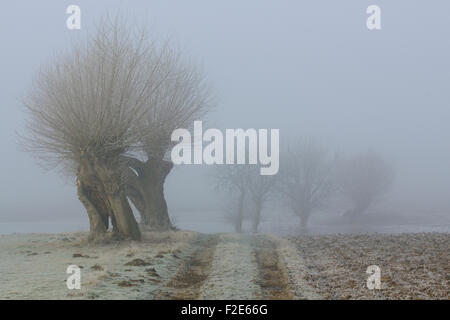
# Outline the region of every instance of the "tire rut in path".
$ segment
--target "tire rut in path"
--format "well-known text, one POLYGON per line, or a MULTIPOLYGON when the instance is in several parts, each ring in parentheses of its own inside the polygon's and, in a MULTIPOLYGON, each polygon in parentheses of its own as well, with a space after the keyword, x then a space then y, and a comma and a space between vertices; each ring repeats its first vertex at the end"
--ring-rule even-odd
POLYGON ((290 283, 288 273, 278 253, 278 248, 276 243, 265 236, 256 236, 254 240, 254 248, 256 259, 258 266, 258 283, 261 288, 263 299, 278 300, 282 299, 285 300, 294 298, 290 287, 290 283))
POLYGON ((250 235, 228 233, 218 235, 220 241, 217 246, 215 256, 212 263, 211 271, 208 278, 204 283, 200 291, 199 299, 261 299, 261 294, 258 282, 258 269, 253 246, 253 237, 250 235))
POLYGON ((219 238, 213 235, 201 235, 198 240, 195 241, 193 245, 194 248, 192 253, 181 266, 177 274, 167 283, 166 287, 161 289, 161 292, 157 295, 156 299, 197 299, 200 293, 200 288, 209 275, 213 258, 219 238))

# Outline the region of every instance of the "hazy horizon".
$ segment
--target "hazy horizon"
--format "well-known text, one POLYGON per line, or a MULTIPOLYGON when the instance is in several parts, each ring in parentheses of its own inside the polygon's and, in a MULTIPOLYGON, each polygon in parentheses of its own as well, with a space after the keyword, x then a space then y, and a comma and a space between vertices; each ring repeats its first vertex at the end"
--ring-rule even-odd
MULTIPOLYGON (((450 149, 449 102, 450 46, 447 40, 450 28, 449 12, 450 3, 428 4, 423 1, 375 1, 382 9, 382 31, 368 31, 365 25, 367 7, 374 1, 306 1, 221 1, 133 1, 132 7, 121 1, 52 1, 31 2, 19 0, 12 3, 4 3, 0 12, 2 47, 0 52, 2 113, 0 129, 2 154, 0 222, 84 219, 88 223, 87 215, 77 197, 73 179, 61 177, 56 170, 44 171, 29 153, 22 152, 18 143, 17 133, 23 132, 24 114, 20 99, 28 90, 35 71, 55 52, 65 49, 77 32, 88 32, 104 14, 116 11, 145 23, 156 38, 173 37, 186 53, 201 65, 217 97, 217 106, 207 117, 207 126, 221 128, 280 128, 281 142, 305 136, 315 137, 331 151, 350 156, 373 149, 383 155, 395 167, 395 184, 387 198, 385 211, 415 216, 419 215, 450 214, 450 149), (68 15, 64 12, 69 4, 78 4, 82 11, 82 31, 70 31, 65 26, 68 15)), ((177 216, 184 212, 206 212, 220 209, 222 194, 211 186, 208 166, 181 166, 170 172, 166 186, 166 195, 170 214, 177 216)))

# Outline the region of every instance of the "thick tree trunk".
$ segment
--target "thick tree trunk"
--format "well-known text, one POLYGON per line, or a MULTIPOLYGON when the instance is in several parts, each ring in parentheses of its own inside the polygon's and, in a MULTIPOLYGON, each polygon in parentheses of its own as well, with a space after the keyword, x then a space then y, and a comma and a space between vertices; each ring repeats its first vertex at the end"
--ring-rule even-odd
MULTIPOLYGON (((109 227, 109 218, 112 217, 112 211, 108 201, 105 197, 103 186, 98 176, 93 167, 93 163, 88 158, 84 158, 80 163, 77 174, 77 191, 79 199, 86 209, 90 223, 90 228, 89 241, 94 241, 102 239, 106 234, 109 227)), ((115 221, 112 222, 115 226, 115 221)))
POLYGON ((143 216, 143 224, 152 230, 163 231, 172 229, 172 225, 168 213, 168 209, 164 194, 164 184, 167 177, 174 165, 170 162, 151 158, 147 162, 145 167, 144 174, 141 181, 145 199, 145 210, 143 216))
MULTIPOLYGON (((145 210, 145 206, 142 188, 140 186, 140 182, 138 181, 132 184, 128 181, 126 185, 126 194, 135 207, 138 211, 140 215, 142 221, 142 214, 145 210)), ((133 180, 138 180, 138 178, 133 172, 132 174, 134 175, 133 180)))
POLYGON ((96 241, 104 237, 107 231, 108 227, 108 216, 105 217, 104 212, 97 210, 97 208, 101 199, 94 197, 97 199, 93 199, 92 195, 81 181, 80 177, 77 177, 77 188, 79 200, 81 201, 85 208, 88 214, 90 225, 89 241, 96 241))
POLYGON ((137 175, 133 172, 127 173, 127 195, 141 214, 141 224, 146 228, 156 231, 164 231, 173 229, 168 213, 168 209, 164 194, 164 185, 166 178, 173 167, 172 163, 159 158, 151 158, 145 163, 135 159, 128 159, 125 163, 136 171, 137 175))
POLYGON ((94 241, 105 236, 109 226, 109 219, 111 219, 113 230, 120 238, 130 238, 134 240, 140 240, 141 236, 138 226, 134 217, 130 206, 121 187, 120 175, 117 174, 117 170, 113 167, 109 168, 106 164, 94 159, 93 157, 85 157, 80 161, 77 176, 78 197, 85 207, 89 217, 90 223, 90 233, 89 240, 94 241))
POLYGON ((141 234, 139 228, 127 199, 124 192, 120 191, 119 192, 107 194, 112 207, 117 226, 117 230, 122 237, 127 238, 134 240, 141 241, 141 234))
POLYGON ((122 178, 122 168, 116 164, 113 163, 108 165, 106 163, 99 161, 95 161, 95 169, 98 174, 103 185, 106 197, 111 207, 119 236, 126 239, 141 240, 141 234, 129 203, 125 194, 124 182, 122 178))

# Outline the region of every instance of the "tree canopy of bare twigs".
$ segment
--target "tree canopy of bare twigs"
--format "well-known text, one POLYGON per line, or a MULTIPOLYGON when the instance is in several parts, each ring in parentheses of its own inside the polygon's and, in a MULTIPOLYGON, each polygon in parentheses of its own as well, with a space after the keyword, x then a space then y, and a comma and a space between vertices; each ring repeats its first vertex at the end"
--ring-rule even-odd
POLYGON ((25 138, 27 149, 50 163, 76 169, 78 194, 88 213, 91 225, 91 239, 106 233, 110 219, 117 234, 127 238, 140 239, 140 233, 124 192, 123 174, 121 156, 142 147, 142 141, 147 133, 142 127, 142 121, 151 111, 151 104, 160 85, 168 76, 165 63, 166 59, 149 39, 144 31, 133 28, 118 19, 103 19, 94 34, 81 41, 76 42, 69 52, 57 56, 41 68, 34 80, 29 93, 24 102, 27 110, 27 131, 25 138))
POLYGON ((366 152, 355 156, 342 164, 339 175, 339 186, 341 191, 346 198, 351 201, 353 207, 343 215, 348 218, 354 218, 362 215, 376 199, 386 194, 389 190, 392 184, 394 176, 393 168, 378 154, 374 152, 366 152))
POLYGON ((329 156, 328 152, 317 143, 310 139, 302 140, 288 147, 282 154, 280 164, 279 190, 287 206, 300 218, 301 226, 305 229, 312 213, 323 205, 331 194, 334 186, 334 160, 329 156))

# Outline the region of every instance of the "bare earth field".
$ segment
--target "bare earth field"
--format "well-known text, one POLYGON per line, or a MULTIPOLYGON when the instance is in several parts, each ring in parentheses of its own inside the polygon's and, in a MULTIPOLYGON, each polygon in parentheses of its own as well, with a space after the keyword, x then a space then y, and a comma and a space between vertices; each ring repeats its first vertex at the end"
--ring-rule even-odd
POLYGON ((409 234, 389 235, 383 234, 365 235, 316 236, 289 238, 297 247, 306 267, 307 280, 324 299, 450 299, 450 233, 414 233, 409 234), (371 265, 377 265, 381 270, 381 290, 367 290, 366 283, 368 275, 364 271, 371 265))
POLYGON ((0 299, 449 299, 450 252, 450 233, 426 233, 391 235, 349 235, 282 237, 267 235, 253 235, 226 233, 210 235, 186 231, 145 234, 143 243, 132 242, 92 245, 86 244, 87 233, 0 235, 0 299), (66 285, 66 270, 69 265, 78 265, 81 269, 81 290, 69 290, 66 285), (367 277, 366 270, 369 265, 378 265, 381 270, 381 290, 369 290, 366 286, 367 277))

